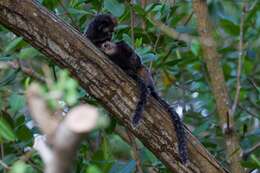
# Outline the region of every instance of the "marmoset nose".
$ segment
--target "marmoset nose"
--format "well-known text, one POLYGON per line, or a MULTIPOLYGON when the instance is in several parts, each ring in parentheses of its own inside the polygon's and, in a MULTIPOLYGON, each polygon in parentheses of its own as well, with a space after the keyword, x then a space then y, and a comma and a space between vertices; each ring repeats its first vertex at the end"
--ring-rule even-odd
POLYGON ((117 21, 116 17, 112 16, 111 15, 111 19, 114 25, 117 25, 117 21))

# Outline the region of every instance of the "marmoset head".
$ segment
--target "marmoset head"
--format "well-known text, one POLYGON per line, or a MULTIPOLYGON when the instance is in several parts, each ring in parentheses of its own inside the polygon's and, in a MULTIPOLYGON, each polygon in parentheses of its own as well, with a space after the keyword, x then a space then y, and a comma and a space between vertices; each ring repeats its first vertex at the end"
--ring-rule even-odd
POLYGON ((110 41, 112 38, 112 34, 114 31, 115 26, 117 25, 117 21, 116 18, 109 14, 99 14, 92 20, 84 33, 93 43, 97 45, 106 41, 110 41))
POLYGON ((117 45, 115 43, 108 41, 107 41, 101 45, 101 49, 105 54, 109 55, 113 55, 117 53, 117 45))

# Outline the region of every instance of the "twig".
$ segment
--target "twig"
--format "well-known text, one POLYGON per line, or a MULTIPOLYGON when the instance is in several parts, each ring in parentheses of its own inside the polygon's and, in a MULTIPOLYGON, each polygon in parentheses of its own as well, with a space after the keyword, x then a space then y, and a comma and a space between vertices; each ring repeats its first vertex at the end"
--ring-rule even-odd
POLYGON ((132 46, 135 47, 135 41, 134 32, 135 20, 135 16, 133 8, 131 2, 131 0, 130 1, 129 6, 130 4, 130 9, 131 23, 131 34, 132 46))
POLYGON ((238 103, 238 107, 242 110, 246 112, 255 118, 259 119, 259 115, 257 115, 257 114, 252 112, 246 108, 245 108, 241 105, 238 103))
MULTIPOLYGON (((117 127, 115 130, 116 134, 120 136, 128 145, 133 146, 132 144, 132 141, 134 140, 130 139, 129 134, 130 133, 126 133, 123 129, 117 127)), ((149 173, 158 173, 159 171, 151 165, 145 165, 150 168, 147 168, 149 173)), ((136 153, 136 155, 139 161, 138 160, 137 164, 140 164, 140 169, 141 167, 141 163, 140 159, 141 160, 139 156, 138 157, 138 152, 137 152, 136 153)), ((135 150, 138 151, 139 150, 138 149, 137 145, 135 145, 137 149, 137 150, 135 150)), ((135 149, 132 147, 133 150, 135 149)), ((142 169, 141 170, 143 173, 142 169)), ((133 153, 134 152, 135 152, 134 150, 133 153)), ((135 159, 136 161, 136 158, 135 159)))
POLYGON ((193 40, 198 38, 184 33, 180 33, 175 30, 172 28, 164 24, 160 21, 156 20, 152 15, 148 15, 147 18, 150 21, 163 32, 170 37, 173 37, 171 38, 186 42, 187 43, 191 43, 192 41, 193 40))
POLYGON ((8 165, 1 160, 0 161, 0 165, 1 165, 5 168, 3 169, 9 170, 10 168, 8 165))
POLYGON ((242 65, 243 51, 243 47, 244 29, 244 21, 245 15, 247 11, 246 9, 247 7, 247 2, 248 1, 244 0, 242 8, 242 11, 240 19, 240 34, 239 39, 240 37, 239 44, 239 51, 238 49, 239 55, 238 60, 237 73, 237 77, 236 92, 234 102, 232 106, 230 116, 233 116, 235 113, 237 105, 239 101, 239 98, 241 86, 240 81, 242 65))
POLYGON ((70 19, 74 27, 76 27, 79 31, 79 29, 76 22, 68 11, 66 7, 64 5, 62 1, 63 0, 60 0, 58 1, 60 5, 64 11, 66 16, 70 19))
POLYGON ((127 131, 128 137, 129 137, 131 146, 132 146, 133 156, 136 161, 136 165, 137 171, 139 173, 143 173, 142 167, 141 160, 139 156, 139 150, 137 145, 135 139, 134 135, 129 131, 127 131))
POLYGON ((186 26, 188 24, 192 17, 194 13, 195 12, 192 12, 185 21, 183 25, 186 26))
MULTIPOLYGON (((4 157, 4 148, 3 144, 0 144, 0 147, 1 159, 5 158, 4 157)), ((6 168, 4 166, 4 173, 6 173, 6 168)))
POLYGON ((254 87, 257 92, 259 92, 258 89, 258 87, 254 80, 250 78, 247 78, 247 79, 252 86, 254 87))
POLYGON ((129 131, 127 131, 127 132, 122 129, 117 127, 115 130, 116 133, 127 143, 131 146, 133 154, 134 160, 136 160, 136 164, 137 172, 139 173, 143 173, 142 167, 141 164, 141 160, 138 153, 139 153, 137 144, 136 144, 134 135, 129 131))
POLYGON ((223 132, 230 132, 228 133, 224 133, 225 138, 226 150, 226 154, 228 157, 228 161, 230 164, 230 168, 231 172, 240 173, 244 173, 244 168, 239 164, 241 160, 241 152, 242 150, 240 146, 239 141, 237 134, 235 130, 233 130, 235 127, 234 118, 231 116, 228 117, 228 122, 230 130, 226 131, 227 123, 227 116, 230 111, 229 102, 230 101, 226 84, 222 67, 220 65, 220 58, 219 54, 217 50, 217 44, 213 37, 214 28, 212 26, 211 21, 209 15, 208 8, 207 4, 205 0, 193 0, 192 4, 194 13, 197 19, 197 29, 200 36, 199 38, 200 40, 203 52, 203 59, 207 65, 207 69, 210 79, 211 86, 214 97, 216 102, 216 106, 218 113, 219 118, 219 122, 223 132))
POLYGON ((258 0, 255 0, 253 4, 252 3, 251 7, 247 8, 246 11, 247 12, 248 12, 254 9, 258 2, 258 0))
POLYGON ((28 106, 32 116, 34 119, 36 121, 43 132, 45 134, 48 136, 52 136, 54 134, 55 130, 58 126, 59 122, 59 120, 53 116, 52 115, 46 104, 39 93, 40 89, 39 90, 39 86, 34 84, 35 85, 31 85, 27 93, 28 102, 28 106))
POLYGON ((115 129, 115 133, 123 139, 124 141, 130 145, 131 143, 131 142, 128 135, 125 131, 122 131, 124 130, 118 127, 115 129))
POLYGON ((256 150, 260 148, 260 143, 255 144, 252 148, 251 148, 247 150, 246 149, 243 153, 243 158, 245 159, 252 153, 256 150))
POLYGON ((156 50, 161 36, 161 32, 159 32, 157 36, 157 38, 154 44, 153 49, 154 53, 156 50))
MULTIPOLYGON (((144 9, 147 3, 147 0, 141 0, 141 7, 144 9)), ((142 21, 142 29, 145 30, 146 26, 146 24, 143 18, 142 21)))
POLYGON ((20 67, 21 71, 22 72, 30 77, 39 81, 40 82, 44 83, 45 81, 45 79, 37 73, 34 71, 35 70, 31 68, 26 66, 23 61, 19 60, 15 61, 10 61, 5 63, 10 67, 14 69, 19 69, 20 67))
POLYGON ((72 165, 72 160, 76 154, 76 150, 86 133, 93 129, 96 125, 98 113, 96 108, 92 107, 93 106, 82 105, 72 109, 61 123, 53 117, 48 109, 44 100, 41 96, 40 92, 40 88, 37 84, 32 84, 29 88, 27 92, 27 100, 29 105, 29 109, 33 118, 38 124, 43 132, 45 133, 47 138, 45 136, 41 136, 35 139, 34 147, 39 153, 45 164, 45 173, 66 173, 70 172, 72 165))

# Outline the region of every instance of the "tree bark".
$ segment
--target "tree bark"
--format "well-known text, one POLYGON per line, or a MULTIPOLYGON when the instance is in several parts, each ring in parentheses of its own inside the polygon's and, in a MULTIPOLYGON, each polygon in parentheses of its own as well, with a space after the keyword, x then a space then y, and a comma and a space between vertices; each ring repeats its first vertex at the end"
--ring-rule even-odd
POLYGON ((229 98, 222 68, 221 68, 219 56, 217 49, 216 43, 212 35, 213 32, 208 12, 207 5, 207 0, 193 0, 193 6, 194 12, 197 17, 198 27, 198 31, 200 35, 200 41, 202 45, 204 60, 207 66, 208 72, 210 77, 211 87, 216 101, 216 105, 221 127, 225 137, 226 147, 227 153, 227 157, 230 167, 232 173, 243 173, 244 171, 240 163, 242 154, 241 155, 241 150, 238 138, 235 131, 234 121, 233 117, 230 112, 229 98))
POLYGON ((116 66, 107 58, 88 40, 82 37, 80 33, 53 14, 35 2, 30 0, 0 0, 0 22, 5 26, 18 35, 20 35, 33 46, 46 55, 49 59, 53 60, 63 68, 68 69, 73 77, 77 79, 82 87, 90 94, 96 98, 105 108, 127 128, 172 171, 178 173, 222 173, 227 172, 187 129, 186 130, 188 140, 188 145, 190 164, 186 167, 180 163, 177 150, 176 137, 172 123, 167 112, 157 101, 150 97, 143 116, 140 126, 134 129, 131 123, 131 116, 134 111, 138 96, 138 89, 136 83, 127 76, 120 68, 116 66))

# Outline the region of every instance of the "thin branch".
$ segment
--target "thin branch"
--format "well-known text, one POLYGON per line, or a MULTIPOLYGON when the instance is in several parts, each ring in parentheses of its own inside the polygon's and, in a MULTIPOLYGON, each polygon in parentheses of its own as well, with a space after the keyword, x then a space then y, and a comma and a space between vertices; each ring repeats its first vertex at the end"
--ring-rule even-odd
POLYGON ((130 0, 130 4, 129 2, 130 7, 130 11, 131 21, 130 19, 131 25, 130 23, 131 27, 131 34, 132 46, 135 47, 135 39, 134 34, 135 20, 135 15, 134 10, 132 6, 133 1, 132 3, 131 0, 130 0))
POLYGON ((254 9, 256 6, 259 0, 255 0, 251 6, 252 7, 248 7, 246 10, 246 12, 248 12, 254 9))
POLYGON ((127 131, 128 136, 130 140, 131 148, 132 146, 133 156, 136 161, 136 165, 137 171, 139 173, 143 173, 142 166, 142 162, 139 156, 139 150, 137 145, 135 139, 134 135, 129 131, 127 131))
POLYGON ((246 112, 252 116, 253 117, 259 119, 260 118, 258 114, 252 112, 238 103, 238 107, 242 110, 246 112))
POLYGON ((240 92, 241 86, 240 81, 242 66, 243 51, 243 47, 244 29, 244 20, 247 10, 246 11, 247 5, 247 1, 245 0, 243 1, 242 10, 242 11, 240 19, 240 28, 239 45, 239 51, 238 49, 239 55, 238 60, 237 71, 237 75, 236 92, 234 102, 232 106, 230 116, 233 116, 235 113, 237 105, 239 101, 240 92))
POLYGON ((32 78, 37 80, 43 83, 45 82, 45 79, 40 75, 32 68, 26 66, 25 64, 26 63, 20 60, 15 60, 17 61, 12 61, 6 62, 10 67, 14 69, 19 69, 20 67, 21 71, 22 72, 26 75, 27 75, 32 78))
MULTIPOLYGON (((141 0, 141 7, 144 9, 147 3, 147 0, 141 0)), ((141 22, 142 22, 142 29, 145 30, 146 26, 145 20, 143 18, 141 22)))
POLYGON ((260 143, 258 143, 253 146, 253 147, 249 149, 244 151, 243 154, 243 158, 246 159, 249 155, 255 151, 255 150, 260 149, 260 143))
MULTIPOLYGON (((2 144, 0 144, 0 147, 1 159, 3 159, 5 154, 4 151, 4 145, 2 144)), ((2 172, 6 173, 7 171, 5 167, 4 166, 4 171, 2 172)))
POLYGON ((58 1, 60 5, 64 11, 66 16, 70 19, 74 27, 76 27, 79 31, 79 29, 76 22, 73 18, 73 16, 71 16, 71 15, 68 11, 64 4, 63 4, 62 0, 60 0, 58 1))
POLYGON ((211 21, 209 15, 207 3, 205 0, 193 0, 193 5, 192 3, 194 13, 197 18, 197 29, 200 36, 200 41, 202 46, 203 54, 203 59, 207 65, 207 69, 210 79, 211 86, 214 97, 216 102, 216 106, 218 113, 220 126, 224 132, 226 148, 226 154, 228 157, 228 161, 230 165, 231 172, 238 173, 244 173, 244 169, 240 163, 241 159, 241 154, 242 150, 239 143, 239 139, 235 130, 234 131, 235 125, 233 116, 230 116, 230 112, 229 101, 230 101, 226 84, 224 77, 223 69, 220 64, 220 58, 219 54, 217 50, 217 44, 213 37, 214 28, 212 26, 211 21))
MULTIPOLYGON (((133 143, 132 142, 134 138, 134 136, 130 136, 132 137, 128 136, 133 134, 129 134, 132 132, 126 133, 126 131, 124 129, 120 128, 117 127, 115 130, 116 134, 120 137, 130 146, 132 146, 131 149, 132 147, 134 155, 138 156, 134 159, 136 160, 138 165, 137 166, 141 168, 141 162, 142 163, 138 153, 138 148, 136 144, 136 148, 135 151, 133 147, 132 145, 133 143), (140 166, 138 166, 139 164, 140 166)), ((149 166, 148 171, 150 173, 158 173, 157 169, 156 171, 155 169, 152 165, 144 165, 148 167, 149 166)), ((142 169, 141 170, 143 173, 142 169)))
POLYGON ((152 15, 148 15, 147 18, 150 21, 164 33, 170 37, 174 39, 175 39, 186 42, 187 43, 191 43, 192 41, 193 40, 198 38, 184 33, 180 33, 175 30, 172 28, 164 24, 160 21, 156 20, 152 15))
POLYGON ((192 17, 194 13, 192 10, 192 13, 188 16, 183 25, 186 26, 188 24, 192 17))
POLYGON ((1 160, 0 161, 0 165, 1 165, 5 168, 3 169, 9 170, 10 168, 8 165, 1 160))
POLYGON ((48 136, 52 136, 53 135, 56 128, 58 127, 59 121, 56 117, 52 116, 52 115, 45 102, 41 97, 43 97, 39 94, 39 90, 40 90, 38 85, 31 85, 30 90, 28 90, 27 94, 28 102, 28 106, 32 116, 33 116, 34 120, 36 121, 43 132, 45 134, 48 136))
POLYGON ((34 147, 39 153, 45 164, 45 173, 67 173, 71 171, 72 165, 72 159, 75 157, 77 149, 81 141, 86 134, 86 133, 96 127, 98 112, 96 108, 91 106, 85 105, 78 106, 70 110, 69 112, 63 121, 59 123, 58 121, 51 118, 50 112, 46 106, 45 100, 41 96, 41 91, 39 86, 33 83, 29 88, 27 92, 27 100, 29 105, 29 109, 32 117, 38 124, 42 130, 42 131, 46 133, 46 136, 38 136, 35 140, 34 147), (51 128, 48 131, 47 128, 51 128))
POLYGON ((157 36, 156 40, 153 47, 153 51, 156 52, 157 47, 161 36, 161 32, 159 32, 157 36))
POLYGON ((257 93, 258 91, 259 93, 258 87, 254 80, 250 78, 247 78, 247 79, 252 86, 253 86, 257 93))

